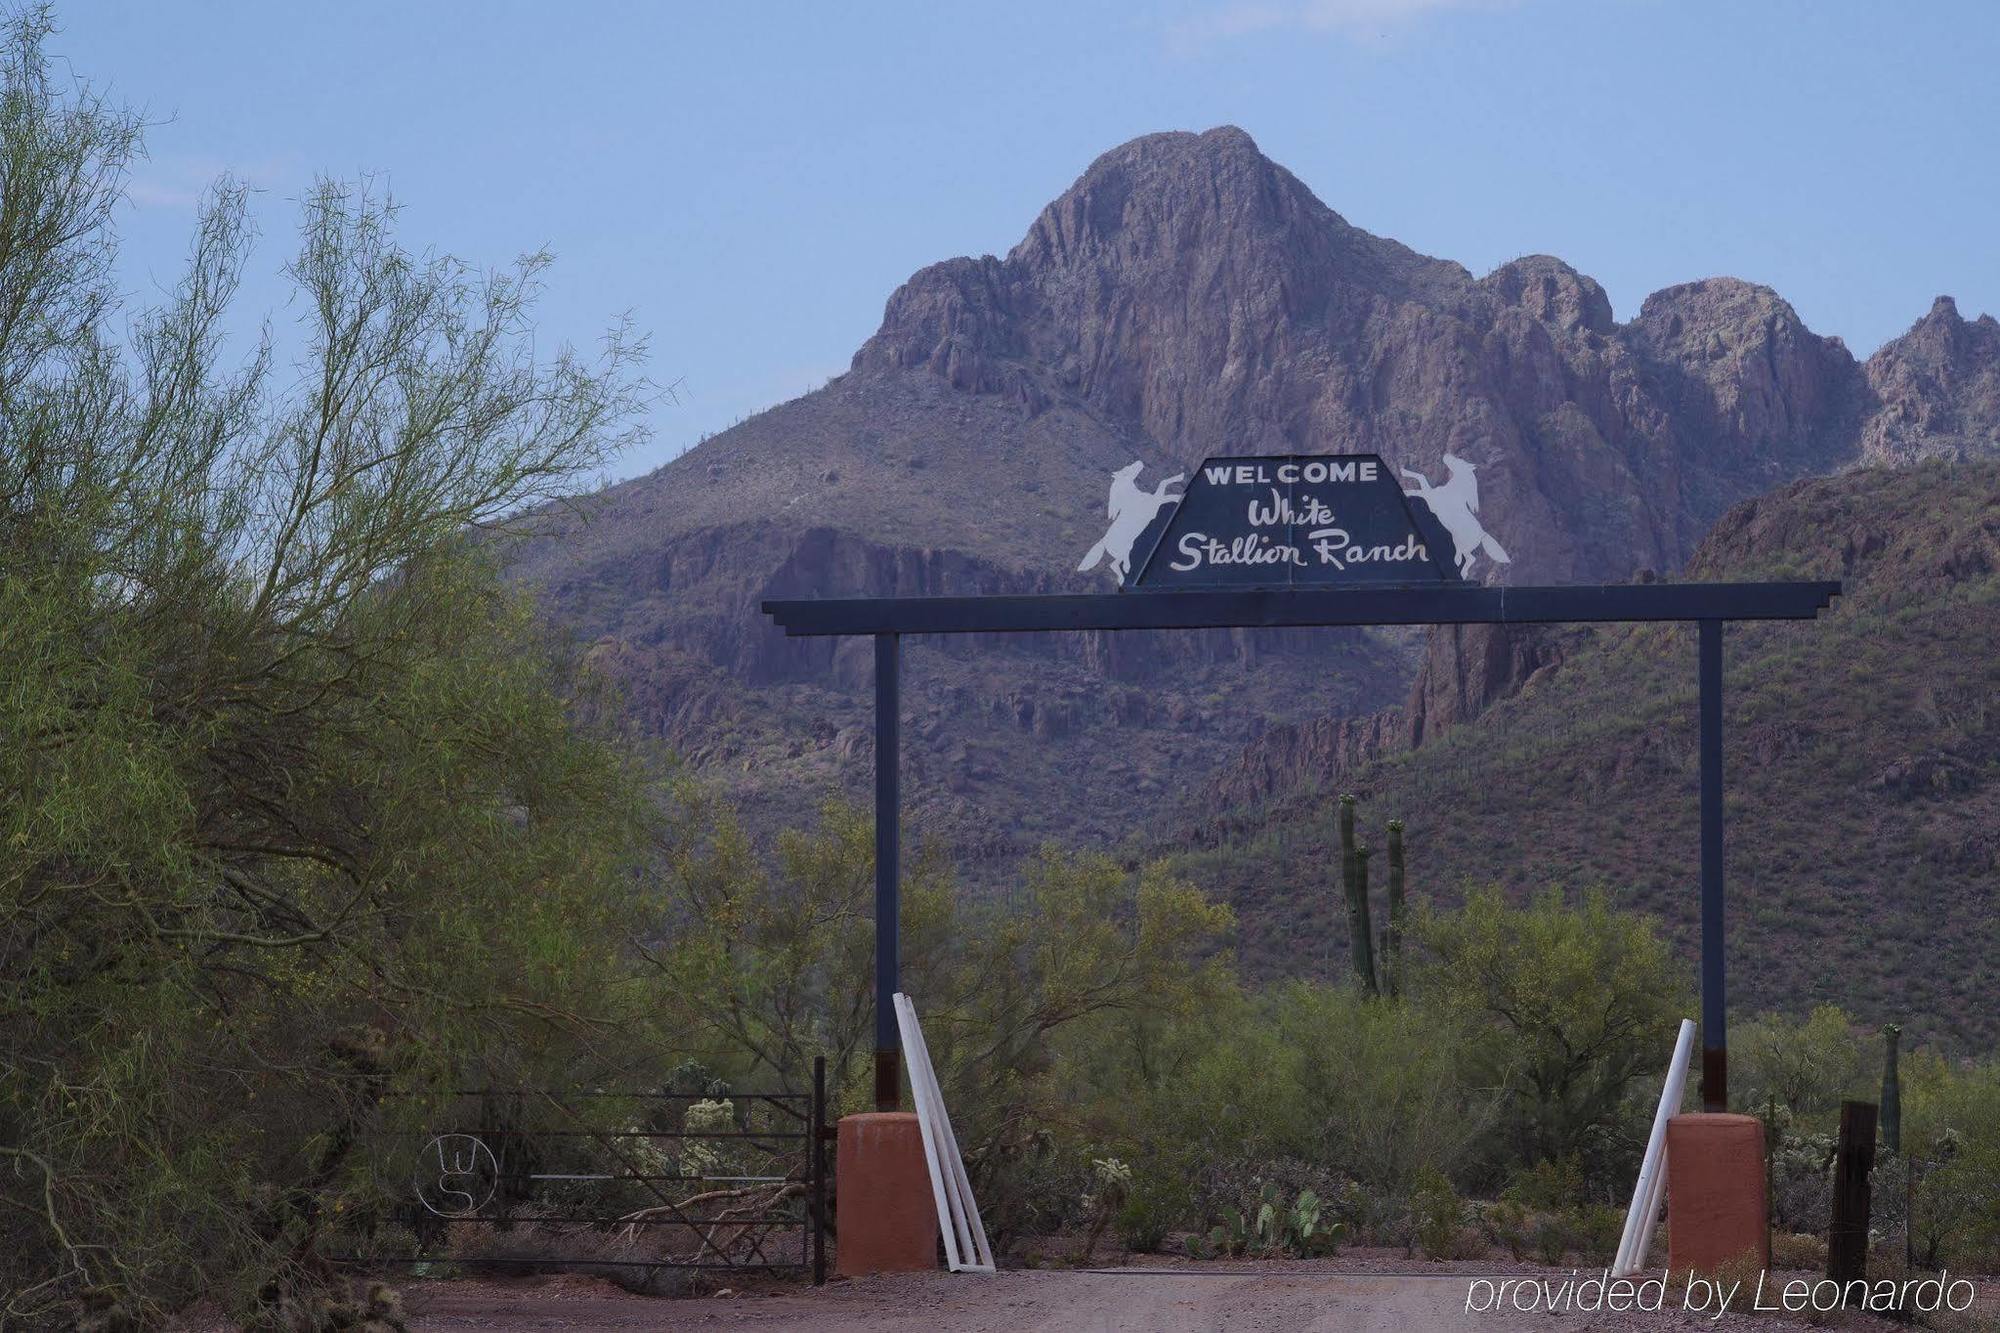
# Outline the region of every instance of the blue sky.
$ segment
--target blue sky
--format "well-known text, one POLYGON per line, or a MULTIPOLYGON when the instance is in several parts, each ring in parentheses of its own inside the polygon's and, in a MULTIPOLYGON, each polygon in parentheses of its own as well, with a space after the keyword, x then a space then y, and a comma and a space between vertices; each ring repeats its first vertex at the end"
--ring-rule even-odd
POLYGON ((1659 286, 1724 272, 1776 287, 1809 323, 1865 356, 1950 292, 1967 318, 2000 305, 2000 4, 1811 0, 1188 0, 1162 5, 1067 3, 666 4, 482 0, 304 3, 289 0, 69 1, 51 52, 157 121, 122 220, 128 289, 141 300, 174 280, 205 182, 227 170, 257 185, 263 242, 247 301, 275 308, 297 200, 315 174, 375 174, 404 202, 403 239, 491 266, 543 245, 558 256, 541 322, 546 335, 585 343, 621 310, 652 334, 654 378, 679 387, 620 474, 645 472, 708 433, 842 372, 897 284, 922 265, 957 254, 1004 253, 1096 154, 1142 132, 1239 124, 1351 222, 1481 272, 1522 253, 1553 252, 1603 282, 1622 320, 1659 286))

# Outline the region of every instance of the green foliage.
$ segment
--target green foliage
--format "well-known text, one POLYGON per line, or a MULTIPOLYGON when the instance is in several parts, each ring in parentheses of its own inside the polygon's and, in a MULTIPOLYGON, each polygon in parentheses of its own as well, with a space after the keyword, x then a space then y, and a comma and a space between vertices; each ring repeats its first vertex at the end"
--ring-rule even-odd
POLYGON ((1529 1233, 1529 1213, 1522 1204, 1512 1199, 1504 1197, 1481 1212, 1481 1222, 1495 1243, 1505 1248, 1511 1258, 1519 1260, 1525 1255, 1529 1233))
POLYGON ((1410 1199, 1410 1236, 1413 1243, 1428 1258, 1439 1260, 1457 1257, 1460 1243, 1460 1231, 1465 1219, 1464 1205, 1445 1174, 1433 1167, 1425 1166, 1418 1174, 1410 1199))
POLYGON ((140 126, 47 63, 48 16, 33 10, 8 23, 0 60, 0 710, 0 1202, 0 1321, 51 1318, 84 1289, 121 1316, 150 1321, 194 1292, 213 1293, 242 1318, 294 1308, 326 1276, 320 1246, 362 1181, 355 1144, 391 1095, 445 1080, 599 1065, 595 1042, 620 1015, 623 942, 636 925, 645 810, 632 760, 575 720, 592 708, 593 683, 492 574, 489 541, 466 539, 584 480, 627 439, 643 386, 629 376, 636 348, 615 333, 601 362, 537 355, 528 331, 543 258, 489 276, 396 246, 389 203, 328 181, 306 193, 293 263, 300 357, 280 374, 265 343, 224 365, 224 327, 251 236, 244 188, 223 181, 204 205, 184 277, 159 309, 121 308, 112 224, 140 126))
POLYGON ((1920 1263, 1981 1271, 2000 1261, 2000 1061, 1989 1058, 1977 1064, 1950 1064, 1931 1050, 1917 1049, 1904 1056, 1904 1154, 1917 1174, 1917 1206, 1913 1226, 1920 1263))
POLYGON ((1186 1250, 1194 1258, 1235 1257, 1252 1254, 1267 1257, 1310 1257, 1334 1254, 1347 1230, 1345 1222, 1325 1216, 1320 1197, 1308 1187, 1290 1198, 1276 1182, 1262 1181, 1249 1209, 1226 1209, 1221 1222, 1210 1228, 1205 1236, 1188 1236, 1186 1250))
POLYGON ((1572 1243, 1582 1254, 1586 1263, 1606 1266, 1614 1259, 1622 1234, 1625 1217, 1624 1211, 1615 1207, 1599 1204, 1586 1204, 1572 1209, 1570 1216, 1572 1243))
POLYGON ((1731 1034, 1731 1080, 1746 1106, 1760 1107, 1772 1099, 1798 1120, 1816 1123, 1837 1113, 1843 1099, 1873 1100, 1874 1090, 1868 1040, 1851 1018, 1836 1005, 1820 1005, 1803 1019, 1771 1014, 1737 1026, 1731 1034))
POLYGON ((1563 1157, 1538 1161, 1517 1172, 1503 1196, 1531 1209, 1551 1212, 1570 1206, 1584 1194, 1585 1184, 1580 1156, 1572 1154, 1563 1157))
POLYGON ((1157 1253, 1164 1244, 1173 1220, 1171 1213, 1154 1200, 1142 1194, 1135 1194, 1125 1202, 1116 1219, 1116 1226, 1119 1237, 1127 1250, 1139 1253, 1157 1253))
POLYGON ((1901 1154, 1901 1109, 1899 1055, 1900 1026, 1892 1023, 1884 1026, 1884 1064, 1880 1105, 1883 1150, 1892 1155, 1901 1154))
MULTIPOLYGON (((903 985, 914 998, 991 1231, 998 1237, 1081 1222, 1101 1231, 1122 1210, 1077 1163, 1128 1127, 1128 1091, 1166 1079, 1195 1039, 1190 1031, 1236 995, 1230 956, 1219 946, 1230 925, 1229 911, 1156 864, 1130 873, 1107 857, 1048 850, 1028 868, 1021 893, 1010 903, 969 902, 956 892, 939 859, 919 853, 906 867, 902 899, 903 985)), ((871 821, 850 806, 829 805, 816 828, 786 831, 772 856, 761 855, 713 792, 685 780, 671 790, 665 863, 669 927, 643 951, 666 1039, 746 1083, 795 1083, 823 1053, 837 1104, 859 1109, 872 1087, 865 1057, 873 1032, 873 845, 871 821)), ((1149 1172, 1140 1193, 1150 1206, 1185 1197, 1149 1172)))
POLYGON ((1557 889, 1544 890, 1523 906, 1510 905, 1496 889, 1474 892, 1456 914, 1424 907, 1415 930, 1431 954, 1422 975, 1425 993, 1478 1028, 1486 1081, 1509 1087, 1499 1132, 1512 1159, 1528 1163, 1578 1154, 1595 1186, 1608 1189, 1636 1160, 1644 1108, 1632 1100, 1634 1078, 1660 1069, 1671 1034, 1688 1003, 1686 980, 1649 918, 1614 911, 1604 890, 1589 890, 1572 906, 1557 889))
POLYGON ((1553 1266, 1561 1264, 1569 1248, 1570 1236, 1566 1219, 1559 1214, 1547 1214, 1539 1218, 1534 1227, 1533 1240, 1536 1257, 1543 1264, 1553 1266))
POLYGON ((1400 997, 1404 980, 1403 945, 1407 919, 1406 863, 1403 837, 1405 825, 1402 820, 1390 820, 1387 826, 1388 848, 1387 924, 1383 952, 1384 992, 1392 998, 1400 997))

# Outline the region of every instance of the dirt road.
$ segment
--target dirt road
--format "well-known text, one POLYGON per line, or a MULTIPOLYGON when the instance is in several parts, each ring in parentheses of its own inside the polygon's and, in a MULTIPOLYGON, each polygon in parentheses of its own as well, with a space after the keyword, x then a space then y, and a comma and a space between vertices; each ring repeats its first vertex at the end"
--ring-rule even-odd
MULTIPOLYGON (((1205 1266, 1198 1271, 1135 1268, 1110 1271, 1019 1270, 983 1277, 936 1274, 879 1277, 831 1283, 818 1291, 788 1285, 694 1300, 636 1297, 592 1278, 416 1283, 404 1291, 413 1329, 742 1330, 777 1333, 1118 1333, 1162 1330, 1382 1333, 1422 1330, 1547 1329, 1616 1331, 1753 1328, 1765 1333, 1810 1327, 1790 1319, 1725 1315, 1720 1320, 1668 1306, 1662 1313, 1468 1313, 1468 1281, 1489 1266, 1437 1265, 1427 1272, 1339 1271, 1327 1265, 1205 1266)), ((1850 1316, 1841 1325, 1855 1331, 1893 1327, 1871 1318, 1850 1316)))

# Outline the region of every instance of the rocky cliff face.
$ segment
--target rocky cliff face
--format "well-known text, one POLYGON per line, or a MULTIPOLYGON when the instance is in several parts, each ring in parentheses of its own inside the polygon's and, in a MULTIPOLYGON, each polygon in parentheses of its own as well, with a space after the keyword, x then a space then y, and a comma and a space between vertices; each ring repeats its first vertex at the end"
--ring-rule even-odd
MULTIPOLYGON (((1236 129, 1142 137, 1105 155, 1040 215, 1008 256, 955 259, 920 271, 898 290, 848 374, 597 497, 588 525, 550 523, 513 566, 628 679, 643 722, 683 749, 711 757, 750 798, 856 783, 868 760, 857 746, 799 740, 865 717, 863 646, 783 640, 755 610, 763 598, 1104 588, 1074 564, 1100 533, 1108 474, 1137 458, 1153 480, 1217 453, 1370 451, 1437 479, 1447 452, 1476 465, 1483 523, 1513 558, 1481 576, 1516 582, 1608 580, 1677 568, 1726 507, 1791 479, 1868 460, 1995 448, 2000 330, 1942 307, 1863 367, 1767 288, 1716 278, 1657 292, 1622 326, 1599 285, 1555 258, 1530 255, 1482 277, 1351 226, 1236 129)), ((912 680, 938 682, 910 702, 938 781, 911 789, 960 838, 1129 828, 1142 780, 1191 790, 1251 740, 1267 738, 1242 769, 1270 783, 1365 746, 1421 742, 1479 711, 1561 656, 1559 645, 1484 633, 1439 636, 1427 651, 1365 634, 1050 637, 1022 642, 919 645, 912 680), (977 756, 985 732, 999 715, 1026 716, 1046 783, 977 756), (1398 720, 1342 724, 1403 702, 1398 720)))
POLYGON ((1975 458, 2000 450, 2000 324, 1989 314, 1966 322, 1950 297, 1941 296, 1907 334, 1885 345, 1868 361, 1865 370, 1874 409, 1862 432, 1862 450, 1868 461, 1895 464, 1926 458, 1975 458))
POLYGON ((1144 137, 1101 157, 1004 259, 956 260, 922 271, 891 298, 882 328, 854 358, 857 375, 925 371, 968 393, 1006 397, 1030 412, 1067 400, 1129 427, 1183 468, 1212 453, 1373 451, 1434 476, 1446 451, 1478 464, 1483 518, 1516 561, 1502 574, 1517 581, 1618 577, 1637 569, 1675 567, 1724 506, 1798 474, 1831 470, 1855 458, 1860 371, 1839 341, 1814 336, 1775 292, 1727 279, 1659 292, 1630 326, 1616 326, 1602 288, 1558 260, 1535 255, 1482 278, 1350 226, 1235 129, 1144 137))

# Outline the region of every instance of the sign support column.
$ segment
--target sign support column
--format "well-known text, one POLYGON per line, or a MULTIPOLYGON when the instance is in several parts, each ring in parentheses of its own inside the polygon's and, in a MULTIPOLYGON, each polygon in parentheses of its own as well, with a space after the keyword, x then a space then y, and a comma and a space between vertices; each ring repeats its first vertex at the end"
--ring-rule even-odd
POLYGON ((893 998, 900 988, 899 974, 900 820, 899 723, 900 636, 894 632, 875 634, 875 915, 876 937, 875 986, 875 1101, 878 1110, 892 1111, 900 1108, 900 1043, 898 1022, 893 998))
POLYGON ((1723 621, 1705 618, 1699 622, 1699 674, 1701 913, 1702 1093, 1704 1111, 1727 1112, 1726 1010, 1725 1005, 1723 748, 1722 743, 1723 621))

